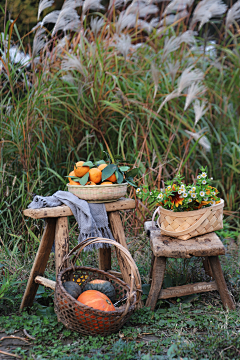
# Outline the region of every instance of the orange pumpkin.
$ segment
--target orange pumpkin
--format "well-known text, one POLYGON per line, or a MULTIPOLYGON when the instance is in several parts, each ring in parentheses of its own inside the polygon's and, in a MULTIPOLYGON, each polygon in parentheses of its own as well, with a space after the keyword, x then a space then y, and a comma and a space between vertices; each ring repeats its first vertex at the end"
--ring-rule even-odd
MULTIPOLYGON (((99 310, 107 312, 110 311, 115 311, 115 307, 110 300, 106 295, 96 290, 86 290, 76 299, 83 304, 99 310)), ((97 332, 101 333, 103 329, 109 329, 109 323, 107 317, 100 317, 92 315, 84 318, 84 323, 90 331, 93 330, 97 332)), ((82 323, 82 316, 85 313, 77 308, 75 308, 76 318, 82 323)))
POLYGON ((115 308, 110 299, 104 294, 99 291, 95 290, 87 290, 82 293, 77 299, 77 300, 83 304, 102 311, 115 311, 115 308))

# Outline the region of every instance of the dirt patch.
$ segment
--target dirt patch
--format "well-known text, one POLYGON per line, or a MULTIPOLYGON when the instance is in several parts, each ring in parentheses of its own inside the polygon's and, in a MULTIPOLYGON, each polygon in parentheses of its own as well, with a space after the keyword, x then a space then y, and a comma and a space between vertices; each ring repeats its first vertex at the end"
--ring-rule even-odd
MULTIPOLYGON (((17 359, 16 355, 14 354, 14 350, 17 348, 21 347, 21 349, 26 350, 26 355, 28 355, 29 350, 32 344, 31 345, 31 340, 27 338, 26 337, 22 331, 18 331, 11 335, 4 333, 6 332, 1 332, 0 335, 0 360, 5 359, 3 360, 8 360, 17 359), (1 353, 4 352, 12 354, 12 356, 1 353)), ((21 358, 20 356, 17 358, 21 358)))

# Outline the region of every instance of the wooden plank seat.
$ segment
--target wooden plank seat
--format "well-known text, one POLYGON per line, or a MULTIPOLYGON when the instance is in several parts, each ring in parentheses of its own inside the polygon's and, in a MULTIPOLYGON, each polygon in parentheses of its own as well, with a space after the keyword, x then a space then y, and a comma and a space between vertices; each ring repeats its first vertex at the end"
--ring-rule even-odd
MULTIPOLYGON (((46 223, 42 238, 32 267, 25 292, 23 296, 20 308, 21 309, 27 306, 31 306, 35 297, 39 284, 35 280, 37 276, 42 277, 44 273, 52 247, 55 238, 55 257, 56 277, 57 275, 64 256, 69 253, 68 217, 73 215, 71 210, 67 205, 58 206, 58 207, 35 209, 27 209, 23 211, 24 215, 36 219, 40 219, 44 218, 46 223)), ((105 203, 110 228, 116 241, 127 248, 126 240, 122 223, 120 216, 119 211, 124 210, 130 210, 135 208, 135 200, 127 198, 122 198, 117 201, 105 203)), ((99 251, 99 269, 106 271, 111 271, 111 248, 101 248, 99 251)), ((131 271, 129 266, 122 257, 120 251, 116 251, 121 272, 124 281, 130 285, 130 277, 131 271)), ((69 266, 66 262, 64 266, 69 266)))
POLYGON ((164 235, 161 235, 161 231, 157 228, 156 224, 149 221, 144 224, 145 230, 150 238, 150 244, 153 254, 150 274, 151 282, 151 286, 146 305, 147 306, 154 310, 158 299, 164 299, 182 296, 209 291, 218 290, 223 304, 223 308, 236 309, 227 287, 223 274, 218 256, 225 254, 225 249, 221 241, 214 232, 193 238, 184 241, 164 235), (191 258, 192 256, 201 257, 203 258, 203 265, 206 273, 212 277, 214 281, 198 283, 162 289, 167 258, 191 258))

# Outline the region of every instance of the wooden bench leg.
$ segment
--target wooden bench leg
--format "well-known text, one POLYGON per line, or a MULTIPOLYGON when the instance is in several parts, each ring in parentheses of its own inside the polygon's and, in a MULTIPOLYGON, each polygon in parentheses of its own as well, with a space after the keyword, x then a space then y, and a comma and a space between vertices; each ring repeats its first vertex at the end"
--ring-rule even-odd
POLYGON ((230 310, 234 310, 235 306, 227 288, 227 287, 223 274, 220 262, 218 256, 211 256, 207 258, 209 259, 214 278, 223 304, 224 309, 228 308, 230 310))
MULTIPOLYGON (((109 224, 113 235, 116 241, 126 248, 127 249, 128 249, 125 237, 125 235, 122 223, 120 216, 119 211, 115 211, 113 212, 109 212, 108 214, 109 220, 109 224)), ((131 269, 129 265, 125 260, 122 255, 119 249, 116 248, 117 257, 121 272, 123 276, 123 280, 129 285, 131 284, 131 269)))
POLYGON ((105 271, 111 270, 111 248, 109 247, 107 248, 100 248, 99 251, 99 269, 105 271))
POLYGON ((164 276, 166 265, 166 258, 164 257, 155 257, 155 258, 152 271, 152 279, 150 291, 147 299, 146 306, 146 307, 150 307, 152 311, 154 310, 159 296, 164 278, 164 276))
MULTIPOLYGON (((68 224, 68 217, 60 217, 58 218, 57 218, 55 234, 55 258, 56 278, 59 271, 59 268, 62 263, 63 257, 69 253, 69 245, 68 224)), ((68 267, 68 262, 65 262, 65 267, 68 267)))
POLYGON ((20 309, 23 309, 24 307, 31 306, 35 297, 39 284, 35 283, 34 278, 39 275, 42 276, 44 273, 47 263, 51 250, 54 241, 55 233, 56 222, 56 218, 46 218, 46 224, 42 238, 31 270, 26 289, 22 299, 20 309))
POLYGON ((204 269, 206 274, 212 278, 213 278, 213 274, 212 271, 208 257, 202 257, 203 265, 204 269))

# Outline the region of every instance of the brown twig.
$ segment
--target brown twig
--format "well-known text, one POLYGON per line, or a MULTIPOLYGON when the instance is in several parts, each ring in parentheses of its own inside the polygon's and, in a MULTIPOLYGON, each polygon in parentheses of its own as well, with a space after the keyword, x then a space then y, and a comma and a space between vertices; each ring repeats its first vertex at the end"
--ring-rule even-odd
POLYGON ((29 333, 25 330, 27 329, 23 329, 23 333, 24 333, 26 337, 30 338, 32 340, 36 340, 36 338, 28 334, 29 333))
POLYGON ((0 350, 0 354, 6 355, 14 357, 21 359, 23 359, 21 357, 15 354, 10 353, 0 350))
POLYGON ((25 342, 29 345, 30 345, 28 341, 25 339, 18 336, 10 335, 12 336, 6 336, 1 338, 0 341, 4 340, 5 339, 17 339, 25 342))

